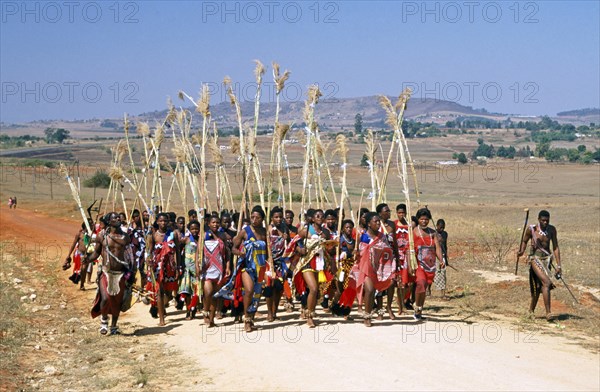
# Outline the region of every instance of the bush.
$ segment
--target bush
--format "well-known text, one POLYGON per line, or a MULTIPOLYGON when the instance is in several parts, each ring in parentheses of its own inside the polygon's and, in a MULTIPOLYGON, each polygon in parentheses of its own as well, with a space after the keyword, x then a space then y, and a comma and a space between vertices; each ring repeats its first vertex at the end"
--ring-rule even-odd
POLYGON ((110 184, 111 180, 109 175, 103 170, 98 170, 91 178, 87 179, 83 182, 84 187, 96 188, 108 188, 110 184))
POLYGON ((56 162, 52 161, 37 159, 33 158, 35 159, 26 159, 19 161, 22 166, 30 167, 34 167, 43 166, 49 168, 55 168, 56 166, 56 162))
POLYGON ((499 264, 503 264, 506 260, 507 255, 513 250, 518 241, 518 239, 514 232, 507 227, 502 227, 498 228, 493 228, 483 231, 478 234, 478 241, 482 246, 484 250, 484 254, 494 263, 499 264))

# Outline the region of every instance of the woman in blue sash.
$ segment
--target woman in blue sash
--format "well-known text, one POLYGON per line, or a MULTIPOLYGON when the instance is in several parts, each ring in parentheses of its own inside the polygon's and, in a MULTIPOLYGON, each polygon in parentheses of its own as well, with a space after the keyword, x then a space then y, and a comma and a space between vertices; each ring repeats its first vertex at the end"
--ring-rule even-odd
POLYGON ((244 227, 233 240, 233 254, 239 256, 238 265, 244 292, 243 296, 244 314, 244 328, 246 332, 251 332, 254 328, 254 316, 257 310, 260 297, 262 292, 264 277, 264 270, 267 260, 267 255, 266 230, 263 226, 263 222, 265 217, 265 213, 261 206, 255 206, 252 210, 250 217, 250 225, 244 227))

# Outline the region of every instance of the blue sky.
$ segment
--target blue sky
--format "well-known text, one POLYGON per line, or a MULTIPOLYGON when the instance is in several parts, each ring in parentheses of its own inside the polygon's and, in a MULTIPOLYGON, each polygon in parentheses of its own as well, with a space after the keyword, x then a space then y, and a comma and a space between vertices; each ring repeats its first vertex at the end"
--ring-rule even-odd
POLYGON ((397 95, 406 85, 414 88, 416 97, 446 99, 493 112, 552 115, 559 111, 587 107, 600 107, 600 7, 598 1, 566 2, 557 1, 509 2, 492 1, 454 2, 393 1, 381 2, 345 1, 281 1, 231 2, 215 1, 75 2, 1 1, 0 70, 2 85, 0 121, 19 122, 40 119, 80 119, 96 117, 120 117, 126 112, 132 114, 164 108, 168 95, 175 99, 180 88, 196 97, 202 83, 209 83, 214 92, 213 102, 224 100, 224 93, 220 83, 225 75, 231 76, 242 99, 253 97, 253 59, 259 59, 268 66, 264 100, 273 100, 270 63, 275 60, 292 72, 285 94, 287 100, 302 99, 308 84, 319 83, 327 97, 349 97, 382 94, 397 95))

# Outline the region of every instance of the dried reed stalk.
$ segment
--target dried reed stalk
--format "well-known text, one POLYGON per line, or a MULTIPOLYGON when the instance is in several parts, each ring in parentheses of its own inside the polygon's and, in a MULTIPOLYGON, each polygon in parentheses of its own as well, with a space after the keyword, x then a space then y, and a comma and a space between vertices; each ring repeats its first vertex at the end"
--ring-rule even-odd
MULTIPOLYGON (((289 78, 290 73, 287 69, 282 76, 280 73, 280 67, 278 63, 273 62, 273 78, 276 88, 276 105, 273 138, 269 171, 268 194, 268 209, 270 212, 271 202, 271 196, 273 184, 273 167, 275 162, 276 164, 279 181, 278 194, 278 199, 282 194, 281 163, 281 145, 289 128, 289 126, 279 124, 280 100, 280 94, 285 85, 285 81, 289 78), (275 156, 275 149, 277 153, 275 156)), ((285 207, 285 196, 283 204, 285 207)))
MULTIPOLYGON (((247 150, 246 149, 246 141, 244 135, 244 130, 242 122, 242 116, 240 104, 233 91, 232 86, 232 81, 227 75, 224 79, 223 83, 226 89, 231 105, 235 107, 237 120, 238 120, 239 136, 239 140, 237 140, 242 166, 242 179, 244 184, 246 184, 246 179, 249 174, 247 150)), ((248 198, 247 186, 244 186, 242 195, 242 199, 248 198)), ((232 153, 235 153, 233 148, 232 144, 232 153)))
MULTIPOLYGON (((347 155, 349 150, 347 146, 347 141, 345 135, 341 134, 336 137, 336 148, 334 153, 340 155, 342 162, 341 169, 342 167, 342 182, 340 200, 339 208, 338 225, 338 235, 340 239, 342 234, 342 218, 344 207, 344 200, 346 193, 346 177, 347 155)), ((336 248, 336 263, 339 270, 340 256, 340 251, 341 241, 336 248)))
POLYGON ((376 206, 377 194, 377 185, 375 169, 376 159, 376 154, 377 148, 375 142, 375 136, 372 130, 370 128, 365 139, 366 147, 365 153, 367 157, 368 168, 370 176, 372 189, 371 194, 371 208, 374 212, 376 206))
POLYGON ((59 173, 64 176, 67 181, 71 191, 73 198, 77 205, 85 225, 87 233, 90 237, 92 234, 92 230, 89 224, 88 219, 83 208, 80 198, 80 195, 78 190, 70 176, 67 167, 63 163, 59 163, 59 173))

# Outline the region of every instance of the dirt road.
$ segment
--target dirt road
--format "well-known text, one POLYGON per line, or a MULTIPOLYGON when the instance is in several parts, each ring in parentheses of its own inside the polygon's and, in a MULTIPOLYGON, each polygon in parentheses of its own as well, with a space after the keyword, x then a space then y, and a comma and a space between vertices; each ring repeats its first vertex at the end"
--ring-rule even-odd
MULTIPOLYGON (((508 321, 494 320, 468 322, 458 317, 451 304, 429 300, 429 307, 435 306, 436 310, 424 324, 416 324, 409 315, 403 315, 396 320, 375 321, 372 328, 366 328, 358 321, 342 323, 326 317, 319 309, 318 328, 311 330, 298 320, 298 315, 282 313, 279 321, 268 323, 263 315, 258 322, 259 331, 247 335, 239 324, 233 325, 231 317, 219 320, 217 328, 207 329, 200 320, 185 321, 185 314, 171 308, 166 327, 157 327, 157 321, 151 318, 145 305, 137 304, 123 316, 121 321, 139 325, 136 335, 161 334, 162 340, 207 371, 197 390, 265 390, 541 390, 545 391, 574 390, 600 391, 600 355, 592 353, 561 336, 550 336, 546 333, 520 330, 508 321)), ((48 254, 63 253, 77 228, 77 222, 47 218, 34 212, 21 209, 10 211, 3 207, 0 213, 1 240, 13 239, 34 249, 36 244, 48 254)), ((59 256, 47 258, 56 264, 56 273, 61 275, 59 282, 66 281, 65 273, 60 270, 59 256)), ((84 293, 72 292, 88 299, 79 303, 83 306, 94 294, 90 291, 84 293)), ((170 380, 171 385, 176 386, 176 380, 170 380)), ((99 335, 97 339, 111 339, 99 335)))

